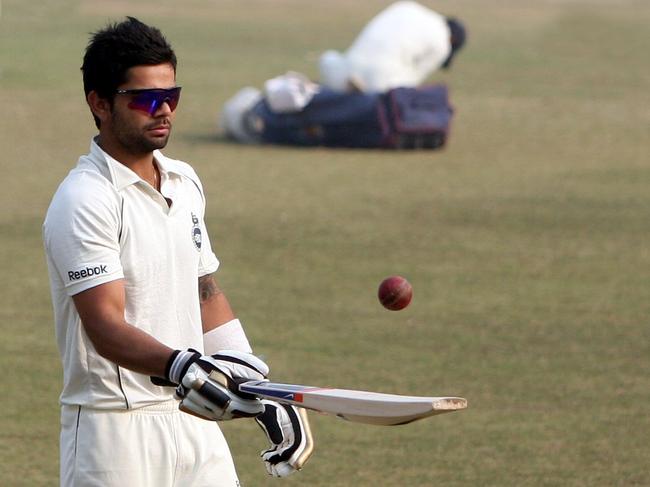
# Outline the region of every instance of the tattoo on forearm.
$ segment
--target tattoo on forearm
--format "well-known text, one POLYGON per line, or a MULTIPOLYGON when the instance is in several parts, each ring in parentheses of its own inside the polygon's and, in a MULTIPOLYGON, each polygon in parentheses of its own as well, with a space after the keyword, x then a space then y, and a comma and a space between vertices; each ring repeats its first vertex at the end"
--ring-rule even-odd
POLYGON ((217 285, 212 275, 207 275, 199 278, 199 295, 201 304, 206 302, 215 296, 222 293, 220 289, 217 285))

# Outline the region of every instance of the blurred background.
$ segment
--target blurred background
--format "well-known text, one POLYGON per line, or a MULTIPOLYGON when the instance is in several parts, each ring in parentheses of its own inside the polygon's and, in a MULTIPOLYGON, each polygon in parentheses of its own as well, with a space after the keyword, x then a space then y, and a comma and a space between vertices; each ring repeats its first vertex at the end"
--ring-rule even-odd
POLYGON ((469 39, 449 72, 435 72, 428 81, 448 84, 455 111, 447 147, 439 151, 330 150, 236 145, 217 137, 217 117, 224 102, 243 86, 261 87, 265 80, 294 69, 316 80, 318 56, 326 49, 345 49, 371 17, 391 3, 387 1, 222 0, 152 1, 51 0, 40 2, 4 0, 0 8, 0 166, 6 179, 0 192, 0 381, 5 392, 0 419, 0 484, 10 486, 58 485, 59 394, 61 378, 40 228, 54 189, 87 149, 95 129, 84 99, 79 68, 90 33, 129 14, 162 29, 179 57, 177 77, 184 89, 167 155, 190 162, 202 179, 208 199, 207 220, 213 246, 223 265, 217 275, 246 329, 256 352, 267 358, 274 380, 414 395, 456 395, 468 398, 470 409, 398 427, 380 428, 310 414, 317 451, 301 473, 282 481, 268 477, 257 454, 266 446, 263 434, 251 420, 223 424, 244 486, 287 485, 330 486, 649 486, 650 308, 650 159, 650 69, 650 3, 642 0, 446 0, 420 3, 465 21, 469 39), (413 283, 414 302, 401 312, 383 310, 375 295, 380 280, 399 273, 413 283))

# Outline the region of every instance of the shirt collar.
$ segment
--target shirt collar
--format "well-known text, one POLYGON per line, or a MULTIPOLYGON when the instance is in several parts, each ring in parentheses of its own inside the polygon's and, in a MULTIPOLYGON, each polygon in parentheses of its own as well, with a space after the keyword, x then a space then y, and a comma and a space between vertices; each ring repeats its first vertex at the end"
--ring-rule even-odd
MULTIPOLYGON (((141 178, 132 170, 112 157, 97 144, 96 137, 91 140, 90 152, 91 158, 100 171, 112 182, 118 191, 123 189, 128 186, 141 181, 141 178)), ((169 177, 172 173, 179 174, 172 166, 164 155, 158 149, 153 152, 154 157, 158 164, 160 171, 169 177)))

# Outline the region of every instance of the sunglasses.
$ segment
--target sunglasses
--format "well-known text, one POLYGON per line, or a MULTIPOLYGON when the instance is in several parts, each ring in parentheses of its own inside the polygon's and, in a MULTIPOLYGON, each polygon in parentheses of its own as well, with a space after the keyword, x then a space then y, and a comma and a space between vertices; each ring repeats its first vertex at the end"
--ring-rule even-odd
POLYGON ((129 102, 128 107, 135 110, 143 111, 153 116, 164 103, 168 104, 171 111, 175 110, 179 102, 181 87, 176 87, 167 89, 135 89, 117 90, 115 94, 122 95, 132 95, 132 100, 129 102))

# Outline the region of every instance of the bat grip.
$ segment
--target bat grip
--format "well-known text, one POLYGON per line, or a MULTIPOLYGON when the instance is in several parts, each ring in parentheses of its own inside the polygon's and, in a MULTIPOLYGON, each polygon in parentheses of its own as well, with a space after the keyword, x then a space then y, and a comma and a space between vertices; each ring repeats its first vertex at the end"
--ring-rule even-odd
POLYGON ((244 383, 249 382, 249 379, 243 378, 231 378, 227 376, 223 373, 217 370, 212 370, 209 375, 210 379, 215 381, 219 383, 240 397, 244 399, 249 399, 251 400, 258 399, 258 396, 247 392, 243 392, 239 389, 239 385, 244 383))
POLYGON ((260 398, 256 395, 251 393, 241 391, 239 388, 239 385, 243 384, 250 381, 249 379, 241 378, 232 378, 233 382, 235 383, 237 395, 243 398, 248 399, 258 399, 260 398))

